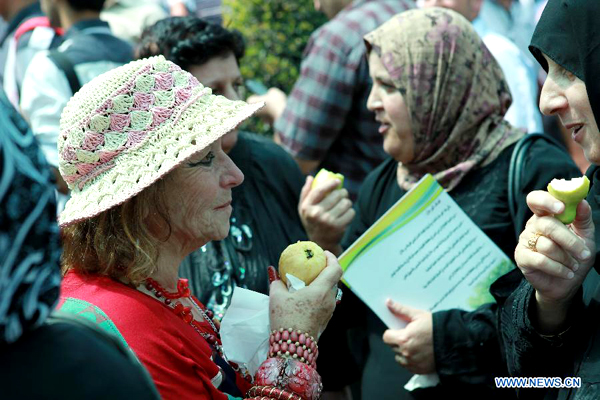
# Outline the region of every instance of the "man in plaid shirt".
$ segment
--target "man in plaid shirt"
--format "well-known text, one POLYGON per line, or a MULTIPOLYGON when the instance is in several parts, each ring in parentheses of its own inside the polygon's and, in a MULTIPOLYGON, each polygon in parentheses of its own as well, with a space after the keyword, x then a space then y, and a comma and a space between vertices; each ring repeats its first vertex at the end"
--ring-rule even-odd
POLYGON ((312 34, 304 53, 300 75, 289 97, 277 89, 272 89, 264 96, 254 98, 268 102, 263 114, 275 121, 276 140, 296 159, 305 175, 321 168, 326 168, 334 172, 342 173, 345 177, 344 185, 352 200, 356 199, 361 184, 366 175, 385 158, 382 136, 378 133, 379 124, 375 121, 373 113, 367 110, 366 105, 371 86, 363 36, 373 30, 396 14, 414 7, 413 0, 315 0, 315 7, 325 13, 331 20, 312 34))

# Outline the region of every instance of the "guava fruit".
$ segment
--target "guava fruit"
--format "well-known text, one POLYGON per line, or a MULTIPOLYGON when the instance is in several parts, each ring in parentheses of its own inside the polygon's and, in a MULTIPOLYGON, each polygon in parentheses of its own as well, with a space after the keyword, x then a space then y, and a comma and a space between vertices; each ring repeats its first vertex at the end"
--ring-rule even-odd
POLYGON ((327 261, 323 249, 319 247, 316 243, 309 241, 299 241, 296 243, 288 246, 282 253, 279 260, 279 273, 283 282, 287 285, 288 282, 286 274, 290 274, 303 281, 307 286, 314 280, 327 265, 327 261))
POLYGON ((570 180, 560 179, 554 179, 549 183, 547 188, 549 193, 558 200, 562 201, 565 205, 565 211, 560 214, 556 214, 555 217, 565 224, 569 224, 572 223, 576 216, 576 210, 578 205, 588 194, 590 184, 589 179, 585 176, 578 178, 574 178, 570 180))
POLYGON ((329 180, 335 179, 339 179, 341 181, 336 189, 340 189, 343 188, 344 176, 338 173, 334 173, 324 168, 322 168, 317 174, 314 179, 310 188, 314 188, 329 180))

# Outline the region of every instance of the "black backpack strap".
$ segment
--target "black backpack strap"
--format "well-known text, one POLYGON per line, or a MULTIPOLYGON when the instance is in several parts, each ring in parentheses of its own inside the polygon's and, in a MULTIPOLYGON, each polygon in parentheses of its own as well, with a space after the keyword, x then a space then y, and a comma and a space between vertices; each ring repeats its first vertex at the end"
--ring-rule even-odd
POLYGON ((508 176, 508 205, 516 236, 518 238, 524 227, 516 223, 518 202, 516 197, 522 187, 523 173, 526 156, 532 144, 538 139, 542 139, 560 148, 564 149, 564 145, 550 135, 539 133, 531 133, 526 135, 518 141, 513 150, 510 161, 508 176))
POLYGON ((50 50, 48 55, 50 59, 65 75, 67 79, 72 92, 74 95, 81 87, 80 82, 76 74, 73 63, 71 61, 64 53, 54 49, 50 50))

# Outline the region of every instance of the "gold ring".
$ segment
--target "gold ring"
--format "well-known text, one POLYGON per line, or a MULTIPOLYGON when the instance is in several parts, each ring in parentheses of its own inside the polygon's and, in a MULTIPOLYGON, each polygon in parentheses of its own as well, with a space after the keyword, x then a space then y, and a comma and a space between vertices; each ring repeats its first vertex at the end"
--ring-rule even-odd
POLYGON ((537 252, 536 244, 539 239, 540 236, 544 236, 540 233, 538 232, 536 233, 528 239, 527 246, 531 251, 536 252, 537 252))

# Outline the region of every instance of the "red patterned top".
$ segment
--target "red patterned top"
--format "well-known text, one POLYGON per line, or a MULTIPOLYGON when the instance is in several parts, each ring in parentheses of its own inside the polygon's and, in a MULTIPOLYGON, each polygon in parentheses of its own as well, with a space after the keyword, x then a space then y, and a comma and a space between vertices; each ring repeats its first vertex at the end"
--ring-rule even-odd
MULTIPOLYGON (((236 397, 243 397, 251 385, 224 362, 200 334, 190 325, 174 314, 168 306, 137 290, 104 276, 88 275, 71 270, 64 278, 61 288, 61 303, 67 298, 74 298, 88 302, 101 309, 116 326, 127 343, 150 373, 163 399, 228 399, 227 394, 236 397)), ((203 330, 210 331, 210 325, 205 321, 197 323, 203 330)))

